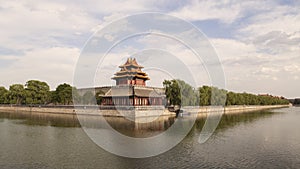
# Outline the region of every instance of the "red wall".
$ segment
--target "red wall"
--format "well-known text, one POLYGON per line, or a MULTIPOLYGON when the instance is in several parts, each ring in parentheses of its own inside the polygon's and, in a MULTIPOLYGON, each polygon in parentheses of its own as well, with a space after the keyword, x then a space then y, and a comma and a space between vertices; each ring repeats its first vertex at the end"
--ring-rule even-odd
POLYGON ((144 80, 140 79, 134 80, 120 79, 116 81, 116 85, 127 85, 131 84, 132 85, 136 85, 145 86, 146 84, 144 80))

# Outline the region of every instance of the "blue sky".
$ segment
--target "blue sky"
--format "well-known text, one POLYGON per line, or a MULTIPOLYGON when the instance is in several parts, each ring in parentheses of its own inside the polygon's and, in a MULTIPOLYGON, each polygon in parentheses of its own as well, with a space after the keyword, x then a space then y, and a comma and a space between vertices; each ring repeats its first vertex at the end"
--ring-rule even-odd
MULTIPOLYGON (((148 1, 136 0, 123 2, 118 0, 105 0, 101 1, 95 0, 86 1, 54 0, 43 0, 39 1, 27 0, 22 1, 13 0, 0 2, 0 79, 0 85, 8 88, 11 83, 24 83, 30 79, 36 79, 47 81, 53 90, 59 84, 64 82, 73 83, 73 75, 77 60, 86 42, 97 30, 122 17, 145 12, 160 12, 183 19, 193 24, 205 34, 217 52, 224 70, 227 89, 241 92, 245 91, 255 93, 268 93, 290 97, 300 97, 299 87, 300 81, 300 1, 269 0, 265 1, 244 1, 232 0, 210 1, 173 1, 169 0, 161 1, 148 1)), ((143 39, 143 46, 154 41, 143 39)), ((166 50, 176 50, 166 46, 166 50)))

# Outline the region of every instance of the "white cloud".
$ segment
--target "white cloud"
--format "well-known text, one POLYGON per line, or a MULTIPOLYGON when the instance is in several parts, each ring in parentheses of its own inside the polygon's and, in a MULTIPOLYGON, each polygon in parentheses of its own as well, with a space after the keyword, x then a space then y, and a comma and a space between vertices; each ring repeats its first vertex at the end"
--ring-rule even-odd
POLYGON ((75 66, 76 61, 79 55, 79 49, 75 48, 71 48, 53 47, 54 48, 43 49, 39 49, 26 52, 24 56, 16 58, 16 61, 8 67, 0 68, 1 85, 8 86, 15 83, 19 83, 24 84, 28 80, 32 79, 36 79, 43 80, 48 82, 52 89, 56 87, 59 83, 65 82, 72 83, 73 73, 75 66))
POLYGON ((227 86, 229 90, 242 91, 247 91, 257 93, 262 93, 266 92, 281 95, 285 92, 287 96, 291 97, 297 95, 292 88, 286 89, 282 93, 280 86, 271 86, 269 85, 275 81, 280 81, 281 86, 287 86, 291 83, 300 85, 298 78, 296 77, 300 72, 300 64, 299 59, 295 60, 299 54, 289 52, 290 45, 286 46, 285 50, 281 50, 281 52, 277 54, 272 54, 259 50, 259 46, 253 42, 251 43, 247 43, 239 40, 227 39, 211 39, 212 44, 214 45, 217 52, 218 53, 223 65, 227 81, 227 86), (265 86, 269 86, 271 87, 267 88, 265 86))
POLYGON ((212 19, 216 19, 221 21, 225 23, 231 23, 238 18, 241 11, 240 5, 236 3, 231 3, 228 1, 203 1, 193 0, 188 4, 184 6, 184 7, 170 13, 171 15, 178 16, 178 17, 192 21, 203 20, 212 19))
POLYGON ((180 8, 169 13, 171 14, 190 21, 216 20, 226 24, 231 24, 239 19, 241 19, 249 14, 255 13, 259 13, 263 11, 271 9, 275 2, 271 0, 263 1, 251 1, 229 0, 209 1, 201 0, 191 0, 181 8, 180 8))
POLYGON ((244 25, 239 31, 241 33, 250 36, 252 38, 269 33, 269 32, 274 31, 284 32, 288 34, 293 34, 297 32, 299 33, 300 27, 300 19, 299 6, 286 6, 274 5, 271 10, 266 11, 253 16, 248 20, 249 23, 244 25))
MULTIPOLYGON (((106 85, 115 84, 110 79, 113 75, 119 69, 118 66, 126 62, 127 57, 136 57, 138 62, 142 65, 145 66, 146 72, 150 73, 151 78, 152 80, 148 83, 157 86, 161 86, 164 79, 160 79, 170 75, 173 77, 183 79, 188 79, 194 86, 194 83, 201 85, 206 84, 210 84, 210 80, 206 71, 202 63, 192 51, 178 41, 168 37, 164 36, 160 36, 157 34, 149 34, 145 35, 128 39, 114 47, 105 57, 101 64, 98 68, 96 75, 95 82, 96 86, 99 85, 106 85), (192 82, 191 78, 194 78, 191 76, 195 76, 196 82, 192 82)), ((94 55, 90 53, 90 56, 99 58, 103 55, 100 53, 95 53, 94 55)), ((152 32, 158 33, 159 31, 152 30, 152 32)), ((94 84, 90 84, 91 87, 94 84)))
POLYGON ((284 66, 283 69, 284 71, 294 74, 300 74, 300 65, 296 63, 292 63, 292 64, 284 66))
POLYGON ((0 18, 0 24, 1 28, 0 33, 1 38, 0 41, 1 46, 4 46, 8 48, 25 50, 40 47, 47 47, 55 45, 65 45, 61 39, 67 39, 79 33, 85 32, 98 23, 97 20, 92 17, 78 7, 72 7, 49 1, 38 2, 24 1, 6 1, 1 3, 0 18))
MULTIPOLYGON (((273 92, 280 91, 284 85, 293 84, 299 87, 300 61, 300 21, 299 4, 291 5, 287 4, 283 5, 275 1, 240 1, 236 0, 204 1, 193 0, 188 2, 176 1, 146 1, 134 0, 130 1, 108 0, 100 1, 96 0, 72 3, 68 0, 58 1, 40 1, 26 0, 22 1, 13 0, 0 2, 0 61, 2 65, 7 64, 0 68, 1 85, 7 85, 18 82, 23 83, 29 79, 38 78, 49 82, 52 88, 62 81, 72 82, 72 74, 80 48, 93 32, 107 25, 112 21, 125 16, 142 12, 164 12, 192 21, 215 20, 219 23, 225 23, 227 28, 232 28, 233 37, 227 39, 217 38, 211 39, 223 64, 228 84, 230 89, 259 92, 266 90, 273 92), (263 87, 276 80, 279 86, 263 87)), ((178 56, 183 56, 184 63, 191 66, 195 63, 191 52, 172 41, 160 38, 153 39, 145 37, 140 43, 146 44, 145 47, 162 49, 178 56)), ((126 45, 117 52, 125 57, 140 50, 134 46, 126 45)), ((110 57, 110 66, 117 65, 119 57, 110 57)), ((104 36, 108 41, 116 38, 114 34, 108 34, 104 36)), ((288 95, 292 96, 294 88, 283 90, 288 95)), ((128 29, 123 26, 117 29, 128 29)), ((107 76, 112 77, 107 72, 107 76)))

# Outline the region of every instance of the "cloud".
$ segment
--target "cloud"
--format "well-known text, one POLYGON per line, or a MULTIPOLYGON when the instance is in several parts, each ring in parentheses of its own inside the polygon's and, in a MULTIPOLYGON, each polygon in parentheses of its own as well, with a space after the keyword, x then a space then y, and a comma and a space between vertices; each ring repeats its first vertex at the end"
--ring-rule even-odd
MULTIPOLYGON (((226 39, 210 39, 220 57, 225 73, 227 81, 227 86, 229 90, 240 91, 240 92, 245 91, 257 93, 271 93, 281 95, 287 94, 285 95, 291 97, 296 95, 294 88, 285 89, 282 91, 280 85, 268 87, 265 86, 270 86, 270 83, 274 83, 274 81, 280 82, 281 86, 288 86, 292 83, 294 87, 296 84, 300 85, 297 74, 298 76, 300 73, 300 63, 299 52, 291 51, 297 45, 293 43, 287 44, 283 43, 284 46, 280 52, 276 54, 261 50, 262 47, 256 42, 245 42, 240 40, 226 39)), ((270 46, 266 45, 264 48, 276 47, 277 43, 283 42, 278 40, 276 44, 274 41, 274 46, 270 46)), ((283 39, 287 40, 286 37, 291 37, 283 35, 286 38, 282 38, 280 34, 276 34, 283 39)), ((273 35, 269 37, 276 38, 277 36, 273 35)), ((265 42, 263 39, 261 43, 265 42)))
POLYGON ((227 23, 231 23, 237 19, 238 18, 241 11, 239 4, 230 3, 230 1, 203 1, 193 0, 182 8, 179 9, 171 12, 170 14, 191 21, 203 20, 214 19, 220 20, 222 22, 227 23))
POLYGON ((51 48, 43 49, 38 49, 26 52, 24 56, 15 58, 14 57, 15 61, 8 67, 0 68, 1 85, 8 86, 15 83, 19 83, 24 84, 28 80, 32 79, 36 79, 43 80, 48 82, 52 89, 56 87, 59 83, 65 82, 72 83, 73 73, 75 66, 76 61, 79 55, 79 49, 75 48, 70 48, 55 47, 51 48))
POLYGON ((300 37, 296 37, 290 34, 284 33, 286 32, 276 31, 272 31, 263 35, 259 36, 253 40, 253 44, 257 47, 257 50, 262 52, 269 53, 275 56, 277 55, 281 57, 284 56, 285 58, 284 57, 285 61, 287 58, 285 57, 296 57, 300 55, 296 54, 300 52, 300 45, 299 47, 300 41, 300 37))
MULTIPOLYGON (((113 21, 122 17, 141 12, 164 12, 190 21, 195 25, 202 21, 212 21, 218 23, 206 26, 211 32, 223 29, 218 33, 227 34, 226 30, 231 30, 228 35, 219 37, 216 33, 213 39, 209 37, 217 52, 224 67, 228 85, 230 89, 260 92, 264 90, 271 92, 281 91, 284 85, 294 84, 290 89, 284 89, 284 93, 292 97, 295 86, 299 86, 300 62, 300 22, 299 3, 287 2, 281 3, 272 0, 262 1, 245 1, 231 0, 211 1, 193 0, 188 2, 176 0, 153 1, 147 0, 142 1, 138 0, 127 1, 111 0, 98 1, 98 0, 72 2, 67 0, 41 1, 24 0, 24 1, 11 0, 0 2, 0 45, 1 85, 7 85, 18 82, 23 83, 29 79, 36 78, 47 81, 54 87, 59 83, 64 81, 72 83, 72 74, 80 49, 94 32, 108 25, 113 21), (279 86, 263 87, 277 79, 279 86), (212 27, 214 25, 219 27, 212 27)), ((153 38, 145 36, 138 41, 131 41, 114 52, 122 55, 122 59, 145 48, 153 48, 162 49, 178 56, 182 56, 183 63, 190 66, 197 66, 190 51, 179 44, 163 38, 153 38)), ((110 70, 120 62, 120 56, 116 55, 110 58, 106 69, 110 70)), ((107 34, 102 37, 109 41, 115 40, 117 34, 107 34)), ((178 31, 174 25, 171 31, 178 31)), ((128 29, 120 26, 117 31, 121 29, 128 29)), ((112 76, 106 72, 107 78, 112 76)), ((202 72, 196 75, 202 76, 202 72)), ((156 24, 165 24, 161 22, 156 24)), ((135 25, 141 27, 144 25, 135 25)), ((196 41, 192 43, 201 43, 196 41)))
POLYGON ((300 25, 299 23, 300 19, 299 6, 297 6, 279 5, 277 4, 272 6, 271 5, 272 9, 264 11, 264 12, 256 14, 247 20, 248 23, 241 27, 241 28, 238 32, 242 34, 249 35, 253 38, 268 33, 272 31, 277 31, 284 32, 288 34, 293 34, 297 31, 299 36, 300 25))

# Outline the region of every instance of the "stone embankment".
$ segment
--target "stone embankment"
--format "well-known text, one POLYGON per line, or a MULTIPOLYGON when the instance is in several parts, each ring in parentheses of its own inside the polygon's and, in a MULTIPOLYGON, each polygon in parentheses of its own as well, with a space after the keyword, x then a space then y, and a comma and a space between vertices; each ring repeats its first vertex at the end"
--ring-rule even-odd
MULTIPOLYGON (((119 117, 124 116, 145 117, 158 116, 163 115, 168 116, 176 114, 165 109, 160 108, 156 108, 149 110, 145 109, 127 110, 100 110, 94 106, 93 107, 85 106, 77 107, 76 109, 72 106, 62 106, 54 107, 56 106, 48 107, 36 107, 20 106, 16 106, 0 105, 0 112, 35 112, 44 113, 63 114, 67 114, 90 115, 95 115, 112 116, 119 117), (134 114, 131 113, 134 112, 134 114)), ((234 106, 220 107, 222 106, 216 107, 209 106, 199 107, 182 107, 183 113, 196 114, 207 113, 222 112, 226 114, 235 113, 254 111, 269 109, 273 109, 280 108, 289 107, 289 105, 281 105, 259 106, 248 106, 234 106)))
POLYGON ((202 113, 219 112, 221 111, 225 113, 225 114, 236 113, 254 111, 256 111, 270 109, 283 108, 291 106, 289 105, 267 105, 263 106, 259 105, 239 105, 237 106, 225 106, 227 107, 219 106, 209 106, 191 107, 185 107, 181 108, 186 112, 193 113, 202 113))
POLYGON ((19 106, 0 105, 0 112, 31 112, 46 113, 57 114, 88 115, 99 115, 108 116, 119 117, 126 116, 139 117, 158 116, 163 115, 165 116, 174 115, 175 113, 169 111, 162 106, 156 106, 158 107, 152 106, 147 108, 146 106, 141 106, 137 107, 133 110, 134 109, 127 109, 129 110, 123 108, 107 109, 108 108, 99 110, 100 109, 96 106, 75 106, 77 107, 69 106, 43 106, 39 107, 19 106))

